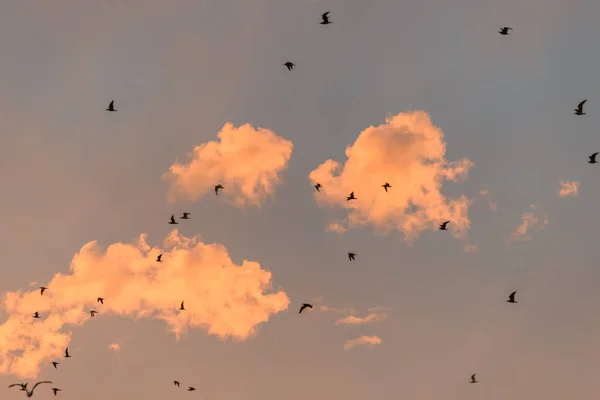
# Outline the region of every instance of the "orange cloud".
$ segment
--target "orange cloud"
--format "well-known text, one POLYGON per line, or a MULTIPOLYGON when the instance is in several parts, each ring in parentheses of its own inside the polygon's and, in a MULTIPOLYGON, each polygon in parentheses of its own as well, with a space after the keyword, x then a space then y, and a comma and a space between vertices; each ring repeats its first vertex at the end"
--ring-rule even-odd
POLYGON ((345 232, 349 229, 344 225, 344 221, 335 221, 330 223, 327 225, 326 230, 330 232, 340 233, 340 234, 345 232))
POLYGON ((350 315, 344 318, 340 319, 335 322, 335 325, 363 325, 376 322, 385 320, 388 316, 387 313, 371 313, 364 317, 358 317, 350 315))
MULTIPOLYGON (((489 207, 492 211, 497 211, 498 205, 497 207, 497 203, 493 202, 492 200, 488 199, 488 203, 489 207)), ((480 196, 485 197, 486 195, 487 197, 489 193, 487 189, 481 189, 480 192, 480 196)))
POLYGON ((567 181, 561 180, 560 182, 560 186, 561 186, 558 192, 558 196, 560 197, 577 196, 579 191, 580 183, 579 181, 567 181))
POLYGON ((116 353, 119 353, 120 351, 120 345, 116 343, 115 343, 108 345, 108 348, 112 350, 116 353))
POLYGON ((382 343, 382 339, 377 336, 362 336, 357 338, 348 340, 344 345, 344 350, 349 350, 358 346, 369 345, 375 345, 380 344, 382 343))
POLYGON ((440 191, 444 180, 457 181, 465 178, 473 163, 466 158, 450 163, 444 157, 446 150, 443 132, 431 123, 429 116, 424 111, 413 111, 388 117, 385 124, 365 129, 353 144, 346 148, 347 161, 343 164, 330 159, 311 172, 308 178, 314 183, 322 183, 322 190, 314 194, 317 202, 321 205, 342 207, 348 210, 347 222, 350 227, 370 224, 385 234, 394 229, 403 232, 407 242, 416 239, 425 229, 437 229, 442 220, 451 220, 449 228, 455 236, 462 236, 469 227, 470 223, 467 213, 470 202, 465 196, 449 200, 440 191), (357 200, 345 201, 350 192, 354 192, 357 200), (380 187, 387 181, 392 187, 386 192, 380 187))
POLYGON ((532 239, 531 234, 531 230, 536 228, 540 230, 544 229, 549 222, 547 215, 541 216, 536 215, 537 206, 533 204, 529 206, 532 210, 532 212, 524 212, 521 216, 521 223, 517 229, 512 233, 510 235, 507 240, 508 242, 515 241, 526 241, 532 239))
POLYGON ((180 200, 196 201, 209 193, 214 193, 214 186, 220 183, 225 187, 219 192, 219 196, 223 196, 236 206, 252 205, 259 206, 268 196, 273 194, 275 188, 280 182, 280 173, 286 169, 293 149, 292 142, 281 137, 271 130, 255 127, 247 123, 237 128, 231 123, 226 123, 217 135, 218 141, 212 141, 196 146, 189 156, 189 161, 186 165, 175 162, 163 176, 163 179, 169 181, 170 186, 167 196, 169 202, 180 200))
POLYGON ((153 318, 163 320, 177 337, 189 327, 205 329, 209 334, 222 338, 244 340, 255 333, 257 325, 267 321, 273 315, 287 308, 290 301, 285 292, 266 293, 271 286, 271 273, 261 268, 258 263, 244 260, 239 266, 232 261, 225 247, 219 244, 203 244, 198 237, 186 238, 174 230, 165 239, 162 248, 150 247, 146 241, 146 235, 141 235, 138 241, 132 244, 114 243, 105 250, 94 241, 88 243, 73 257, 69 274, 56 274, 46 286, 48 290, 41 296, 39 290, 10 292, 5 294, 1 305, 8 318, 0 327, 0 373, 11 373, 24 378, 36 378, 41 364, 54 357, 61 357, 71 338, 72 327, 81 325, 90 318, 88 313, 91 308, 99 311, 97 318, 113 314, 139 318, 153 318), (162 263, 156 262, 156 255, 163 253, 162 263), (185 311, 178 310, 181 301, 185 301, 185 311), (103 305, 96 302, 98 295, 105 299, 103 305), (31 318, 37 310, 43 319, 31 318))

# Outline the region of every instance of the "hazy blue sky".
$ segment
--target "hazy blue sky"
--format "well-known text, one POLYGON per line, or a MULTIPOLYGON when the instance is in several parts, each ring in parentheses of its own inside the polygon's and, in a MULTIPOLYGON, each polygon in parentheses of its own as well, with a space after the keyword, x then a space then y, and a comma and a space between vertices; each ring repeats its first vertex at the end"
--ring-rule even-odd
MULTIPOLYGON (((600 168, 586 163, 588 155, 600 150, 599 123, 600 3, 590 0, 423 1, 355 0, 51 1, 2 1, 0 20, 0 145, 2 294, 48 283, 57 272, 68 274, 72 256, 94 239, 102 246, 131 242, 147 232, 149 245, 158 246, 169 232, 168 216, 189 210, 193 219, 178 227, 185 236, 200 234, 204 243, 223 243, 236 265, 251 259, 273 274, 273 288, 284 290, 291 300, 289 310, 274 314, 246 341, 221 340, 198 327, 176 339, 163 321, 103 315, 73 330, 71 360, 62 360, 58 370, 45 362, 38 378, 53 380, 62 400, 198 398, 206 400, 273 400, 396 398, 417 399, 596 399, 600 393, 600 346, 597 227, 600 222, 600 168), (324 230, 330 221, 345 216, 344 210, 318 206, 307 175, 328 158, 345 163, 345 151, 368 126, 383 124, 387 115, 422 109, 443 132, 449 162, 468 157, 474 164, 464 182, 446 182, 441 193, 453 199, 463 194, 473 201, 469 208, 470 228, 465 239, 428 229, 409 247, 398 232, 380 235, 369 226, 339 234, 324 230), (199 201, 168 204, 162 174, 199 144, 213 140, 226 122, 264 127, 293 142, 293 152, 280 184, 261 207, 238 208, 211 194, 199 201), (355 310, 352 315, 365 317, 370 307, 386 307, 387 319, 359 326, 335 326, 341 315, 316 306, 355 310), (528 240, 506 242, 527 211, 539 219, 528 240), (379 337, 383 343, 344 351, 346 341, 363 335, 379 337), (577 196, 558 198, 560 180, 582 182, 577 196), (573 107, 586 98, 586 116, 573 116, 573 107), (320 14, 331 10, 332 25, 319 26, 320 14), (314 310, 298 315, 298 308, 306 300, 315 304, 314 310), (515 28, 508 37, 497 34, 501 25, 515 28), (512 290, 517 290, 517 305, 504 302, 512 290), (281 65, 290 59, 298 66, 291 72, 281 65), (114 98, 117 113, 103 111, 114 98), (359 254, 353 264, 346 259, 349 250, 359 254), (466 243, 478 247, 478 253, 464 252, 466 243), (477 373, 480 384, 469 385, 470 374, 477 373), (172 379, 181 380, 181 390, 172 386, 172 379), (120 344, 117 355, 107 346, 120 344)), ((13 388, 1 397, 14 400, 25 395, 13 388)), ((41 386, 34 397, 50 398, 49 388, 41 386)), ((0 375, 3 388, 20 378, 0 375)), ((0 339, 0 365, 7 350, 0 339)))

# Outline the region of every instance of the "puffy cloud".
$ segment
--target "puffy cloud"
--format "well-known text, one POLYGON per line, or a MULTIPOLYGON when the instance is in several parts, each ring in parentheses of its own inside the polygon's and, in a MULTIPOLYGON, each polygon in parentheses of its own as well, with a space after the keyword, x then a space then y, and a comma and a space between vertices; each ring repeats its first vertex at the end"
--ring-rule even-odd
POLYGON ((322 305, 319 307, 320 311, 327 312, 331 312, 339 314, 343 314, 345 315, 352 314, 356 312, 357 311, 352 308, 346 308, 346 309, 330 307, 328 306, 322 305))
POLYGON ((387 313, 371 313, 364 317, 358 317, 351 315, 345 317, 336 321, 334 325, 363 325, 376 322, 385 320, 388 316, 387 313))
POLYGON ((119 353, 121 348, 119 344, 115 343, 108 345, 108 348, 112 350, 116 353, 119 353))
POLYGON ((464 247, 464 252, 471 253, 476 253, 480 250, 479 249, 476 245, 470 244, 466 244, 464 247))
POLYGON ((171 184, 167 195, 169 203, 178 199, 196 201, 208 193, 213 193, 215 185, 219 183, 226 188, 218 193, 227 198, 233 204, 240 206, 248 205, 259 206, 268 196, 273 194, 275 188, 280 182, 280 173, 286 169, 293 149, 292 142, 279 136, 273 131, 259 127, 255 129, 251 124, 245 124, 237 128, 232 123, 226 123, 217 135, 218 141, 210 141, 195 147, 187 164, 174 163, 162 177, 171 184))
POLYGON ((87 312, 92 308, 100 311, 96 318, 114 314, 138 318, 153 318, 163 320, 177 337, 189 328, 204 328, 209 334, 222 338, 230 337, 237 340, 244 340, 254 334, 258 324, 265 322, 273 315, 287 308, 290 301, 285 292, 267 293, 271 285, 271 273, 261 268, 258 263, 244 260, 239 266, 231 260, 225 247, 219 244, 203 244, 198 237, 183 237, 175 229, 165 239, 162 248, 149 247, 144 234, 133 244, 115 243, 104 249, 94 241, 88 243, 72 258, 69 274, 56 274, 46 286, 48 290, 41 297, 39 290, 9 292, 4 295, 1 308, 7 315, 6 321, 0 325, 0 373, 10 373, 26 378, 35 378, 41 364, 52 358, 61 356, 70 341, 72 327, 81 325, 90 318, 87 312), (185 301, 186 312, 178 310, 181 301, 185 301), (164 253, 161 264, 155 261, 159 253, 164 253), (103 305, 96 302, 98 295, 105 299, 103 305), (37 310, 43 319, 31 318, 37 310))
POLYGON ((577 196, 579 191, 580 183, 579 181, 567 181, 561 180, 560 183, 560 188, 558 192, 558 196, 560 197, 577 196))
POLYGON ((531 239, 531 230, 534 229, 542 230, 549 222, 547 215, 542 216, 536 215, 537 207, 534 203, 530 207, 532 211, 528 212, 524 212, 521 216, 521 224, 517 228, 507 239, 508 242, 519 241, 526 241, 531 239))
POLYGON ((377 336, 362 336, 357 338, 348 340, 346 342, 344 345, 344 350, 349 350, 358 346, 371 345, 376 345, 382 343, 382 339, 377 336))
POLYGON ((440 191, 444 180, 457 181, 465 178, 473 163, 466 158, 450 163, 444 157, 446 150, 443 132, 431 123, 429 116, 424 111, 413 111, 388 117, 385 124, 365 129, 358 137, 354 144, 346 148, 346 161, 343 165, 336 161, 329 159, 310 173, 309 178, 313 183, 322 183, 322 190, 314 194, 317 202, 321 205, 342 207, 348 210, 347 222, 350 227, 370 224, 385 234, 394 229, 403 232, 407 242, 416 239, 425 229, 436 229, 442 220, 451 220, 449 228, 455 236, 462 236, 469 227, 468 208, 471 202, 464 196, 454 199, 448 199, 440 191), (392 186, 386 194, 381 185, 388 181, 392 186), (354 192, 357 200, 345 201, 350 192, 354 192))

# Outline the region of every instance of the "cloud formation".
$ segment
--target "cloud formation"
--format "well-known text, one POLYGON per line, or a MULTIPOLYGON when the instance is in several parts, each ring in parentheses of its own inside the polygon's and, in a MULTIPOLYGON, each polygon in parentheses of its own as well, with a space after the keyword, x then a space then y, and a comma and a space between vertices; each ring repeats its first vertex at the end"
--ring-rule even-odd
POLYGON ((394 229, 402 232, 407 242, 415 239, 426 229, 436 229, 442 220, 450 220, 449 230, 456 236, 462 236, 469 227, 468 208, 471 202, 464 196, 454 199, 448 199, 441 192, 443 181, 458 181, 465 178, 473 163, 465 158, 449 163, 444 157, 446 150, 443 131, 432 124, 428 114, 422 111, 412 111, 388 117, 385 124, 365 129, 358 137, 354 144, 346 148, 347 161, 343 164, 330 159, 326 161, 309 174, 309 181, 323 184, 321 192, 315 192, 315 199, 321 205, 348 209, 347 223, 349 227, 371 225, 383 233, 388 233, 394 229), (357 200, 345 201, 350 192, 354 192, 357 200), (386 194, 382 186, 387 181, 391 186, 386 194))
POLYGON ((548 216, 546 215, 541 216, 537 215, 537 206, 533 203, 530 207, 532 211, 528 212, 524 212, 521 216, 521 223, 514 232, 511 233, 507 239, 508 242, 521 241, 526 241, 532 239, 531 232, 533 229, 542 230, 549 224, 548 216))
POLYGON ((108 345, 108 348, 112 350, 116 353, 119 353, 120 351, 120 345, 116 343, 115 343, 108 345))
POLYGON ((349 315, 336 321, 334 325, 363 325, 380 321, 382 321, 388 318, 387 313, 371 313, 364 317, 358 317, 351 315, 349 315))
POLYGON ((560 187, 558 192, 558 196, 560 197, 577 196, 579 192, 580 182, 578 181, 567 181, 561 180, 560 183, 560 187))
POLYGON ((153 318, 165 321, 170 330, 178 336, 189 328, 203 328, 210 334, 224 339, 230 337, 237 340, 245 340, 255 333, 257 325, 267 321, 273 315, 287 308, 290 301, 285 292, 267 293, 271 286, 271 273, 261 268, 258 263, 244 260, 241 265, 236 265, 229 256, 226 248, 219 244, 203 244, 198 237, 183 237, 175 229, 165 239, 162 248, 150 247, 146 241, 146 235, 141 235, 138 241, 130 244, 114 243, 104 250, 94 241, 88 243, 72 258, 69 274, 56 274, 46 286, 48 290, 41 296, 39 290, 5 293, 1 306, 8 319, 0 325, 0 373, 11 373, 24 378, 35 378, 43 362, 55 357, 61 357, 71 338, 72 327, 81 325, 90 318, 88 312, 93 308, 100 312, 95 318, 116 314, 136 318, 153 318), (162 263, 154 261, 159 253, 163 253, 162 263), (185 301, 185 311, 178 310, 181 301, 185 301), (40 313, 42 319, 31 318, 36 311, 40 313), (99 296, 105 299, 103 305, 96 302, 99 296))
POLYGON ((326 230, 330 232, 338 233, 340 234, 345 232, 349 229, 345 226, 344 221, 332 221, 334 222, 330 222, 326 227, 326 230))
POLYGON ((347 340, 344 346, 344 350, 349 350, 356 347, 360 346, 369 345, 373 346, 382 343, 382 339, 377 336, 366 336, 362 336, 354 339, 347 340))
MULTIPOLYGON (((488 199, 488 205, 491 211, 497 211, 498 207, 497 203, 494 202, 490 199, 488 199)), ((489 195, 489 193, 487 189, 481 189, 480 192, 480 196, 485 197, 489 195)))
POLYGON ((240 207, 245 205, 260 206, 265 199, 274 193, 275 188, 281 181, 280 173, 286 169, 292 153, 293 146, 292 142, 281 137, 271 130, 260 128, 255 128, 248 123, 236 128, 232 123, 226 123, 217 135, 218 140, 205 143, 195 147, 192 153, 188 154, 189 162, 182 164, 176 161, 162 177, 169 182, 168 201, 173 202, 177 200, 195 201, 210 193, 214 195, 214 186, 220 183, 225 187, 218 194, 227 198, 230 203, 240 207))

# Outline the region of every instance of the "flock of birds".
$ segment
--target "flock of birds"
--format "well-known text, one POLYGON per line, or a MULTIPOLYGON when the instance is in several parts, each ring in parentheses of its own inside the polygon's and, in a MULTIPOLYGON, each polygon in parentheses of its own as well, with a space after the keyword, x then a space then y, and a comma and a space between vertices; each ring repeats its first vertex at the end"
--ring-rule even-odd
MULTIPOLYGON (((11 384, 8 388, 19 387, 21 391, 24 391, 27 397, 32 397, 37 386, 41 384, 52 384, 52 381, 38 381, 29 391, 27 382, 11 384)), ((586 115, 583 109, 587 99, 580 102, 574 110, 576 115, 586 115)), ((322 13, 322 18, 321 25, 327 25, 332 23, 329 17, 330 11, 322 13)), ((589 156, 589 164, 599 163, 596 158, 600 152, 596 152, 589 156)), ((516 291, 513 291, 505 302, 516 304, 517 302, 515 299, 516 291)), ((304 302, 299 309, 299 314, 303 312, 306 308, 312 309, 313 305, 304 302)), ((509 35, 510 27, 500 27, 499 35, 509 35)), ((290 61, 287 61, 284 65, 290 72, 297 65, 290 61)), ((214 186, 215 195, 219 195, 219 191, 226 188, 220 183, 214 186)), ((452 221, 445 221, 439 225, 439 230, 443 231, 447 230, 447 225, 452 221)), ((358 199, 352 191, 346 198, 346 202, 358 199)), ((114 99, 105 111, 114 112, 118 111, 114 107, 114 99)), ((380 186, 387 192, 393 187, 387 182, 380 186)), ((191 212, 184 212, 180 218, 185 220, 190 219, 191 212)), ((356 253, 347 253, 349 261, 355 261, 356 253)), ((168 224, 179 224, 176 220, 175 215, 172 215, 168 224)), ((470 383, 479 383, 476 379, 476 374, 472 374, 470 383)), ((317 182, 314 187, 318 193, 323 186, 317 182)), ((40 285, 40 294, 43 295, 48 288, 40 285)), ((184 301, 182 301, 178 310, 185 312, 184 301)), ((70 358, 68 346, 65 350, 64 358, 70 358)), ((61 389, 54 387, 51 389, 56 396, 61 389)), ((157 256, 156 262, 162 262, 163 253, 157 256)), ((98 311, 94 310, 89 311, 91 317, 95 317, 98 311)), ((97 302, 104 305, 104 297, 98 297, 97 302)), ((41 318, 39 312, 35 312, 33 318, 37 319, 41 318)), ((180 388, 180 382, 174 379, 173 384, 180 388)), ((59 363, 53 360, 52 364, 56 370, 59 363)), ((192 391, 196 390, 193 386, 189 386, 187 390, 192 391)))

